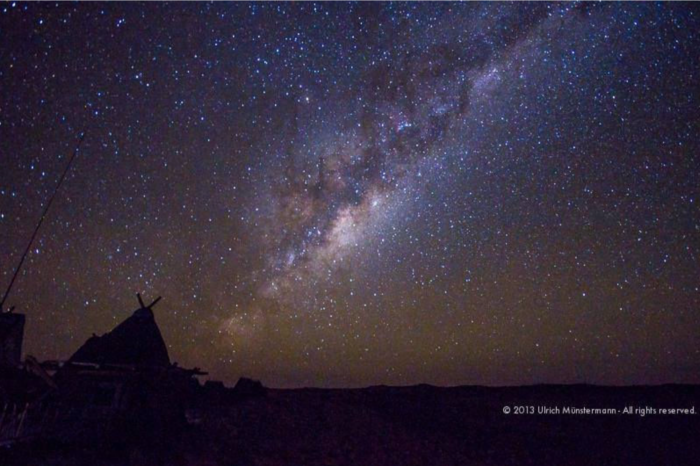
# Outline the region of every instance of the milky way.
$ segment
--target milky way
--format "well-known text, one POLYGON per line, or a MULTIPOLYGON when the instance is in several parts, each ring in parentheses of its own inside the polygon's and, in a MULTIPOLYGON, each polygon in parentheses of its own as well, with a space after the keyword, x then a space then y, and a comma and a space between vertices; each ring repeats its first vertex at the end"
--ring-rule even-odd
POLYGON ((165 296, 155 312, 173 358, 182 365, 199 366, 230 382, 243 374, 277 386, 349 386, 385 383, 504 384, 551 382, 640 383, 700 382, 700 294, 699 135, 700 11, 692 4, 99 4, 10 4, 3 5, 0 20, 0 271, 5 285, 80 132, 86 131, 85 143, 9 301, 28 316, 26 352, 48 360, 66 358, 88 335, 107 331, 135 309, 135 292, 165 296))

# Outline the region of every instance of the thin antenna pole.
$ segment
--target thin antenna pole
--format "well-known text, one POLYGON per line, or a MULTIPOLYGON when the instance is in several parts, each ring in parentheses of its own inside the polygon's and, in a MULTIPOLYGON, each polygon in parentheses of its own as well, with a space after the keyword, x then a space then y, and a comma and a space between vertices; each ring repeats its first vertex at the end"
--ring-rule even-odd
POLYGON ((79 151, 79 149, 83 142, 85 133, 83 131, 80 136, 76 146, 68 163, 63 172, 53 193, 49 199, 45 207, 20 261, 15 270, 11 280, 2 300, 0 303, 0 312, 2 312, 3 307, 11 291, 13 285, 29 252, 41 226, 57 194, 79 151))

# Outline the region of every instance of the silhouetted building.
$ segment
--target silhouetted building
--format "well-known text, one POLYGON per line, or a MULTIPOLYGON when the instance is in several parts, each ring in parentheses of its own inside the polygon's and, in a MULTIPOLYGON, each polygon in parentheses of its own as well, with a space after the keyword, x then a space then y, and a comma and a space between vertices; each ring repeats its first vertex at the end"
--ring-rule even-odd
POLYGON ((58 387, 55 393, 56 403, 66 407, 81 407, 80 422, 81 432, 75 434, 93 436, 97 433, 107 433, 111 436, 123 436, 146 441, 155 435, 166 434, 175 430, 185 422, 185 409, 198 385, 195 375, 204 374, 197 369, 188 370, 171 363, 165 344, 150 307, 143 306, 106 335, 90 337, 57 371, 54 378, 58 387), (88 431, 83 430, 87 426, 91 426, 88 431))
MULTIPOLYGON (((15 380, 29 380, 43 387, 43 393, 31 400, 6 400, 6 412, 11 412, 0 424, 0 445, 27 438, 56 438, 73 442, 91 441, 106 436, 114 440, 121 438, 126 441, 151 443, 158 441, 157 437, 172 434, 186 423, 185 411, 200 383, 193 376, 205 374, 197 369, 184 369, 171 363, 166 346, 155 320, 151 305, 145 306, 139 297, 141 307, 110 332, 101 336, 92 335, 66 362, 54 361, 39 363, 29 357, 20 374, 15 374, 15 380)), ((20 361, 16 354, 17 328, 22 329, 24 318, 7 329, 12 329, 12 358, 7 358, 9 362, 20 361)), ((0 395, 4 385, 0 380, 0 395)), ((21 349, 21 331, 19 340, 21 349)))
POLYGON ((2 312, 0 315, 0 366, 11 367, 16 367, 20 366, 25 320, 25 315, 11 312, 2 312))

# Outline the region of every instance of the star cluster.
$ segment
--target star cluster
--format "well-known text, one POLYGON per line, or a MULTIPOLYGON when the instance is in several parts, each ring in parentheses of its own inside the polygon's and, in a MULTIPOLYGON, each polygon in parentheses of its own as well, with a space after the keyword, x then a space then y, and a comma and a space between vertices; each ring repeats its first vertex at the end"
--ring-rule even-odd
POLYGON ((274 386, 398 384, 519 384, 545 382, 633 383, 699 382, 700 356, 700 162, 700 10, 693 4, 411 3, 26 4, 5 2, 0 9, 0 279, 4 287, 82 131, 87 135, 74 165, 8 301, 28 316, 25 351, 42 359, 64 359, 92 333, 105 333, 135 309, 134 292, 165 297, 154 311, 173 358, 186 366, 200 366, 228 382, 244 374, 274 386))

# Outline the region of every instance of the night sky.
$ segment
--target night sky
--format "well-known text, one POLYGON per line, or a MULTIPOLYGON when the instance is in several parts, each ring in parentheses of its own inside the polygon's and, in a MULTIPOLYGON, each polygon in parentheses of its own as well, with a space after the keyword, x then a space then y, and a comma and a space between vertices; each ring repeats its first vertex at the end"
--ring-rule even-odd
POLYGON ((0 5, 0 284, 3 290, 82 131, 85 141, 7 303, 27 315, 25 353, 44 359, 65 359, 94 332, 102 335, 137 309, 136 291, 149 300, 164 296, 154 310, 172 359, 230 383, 245 375, 271 386, 353 386, 379 384, 663 383, 700 380, 700 4, 311 4, 68 4, 17 4, 0 5))

